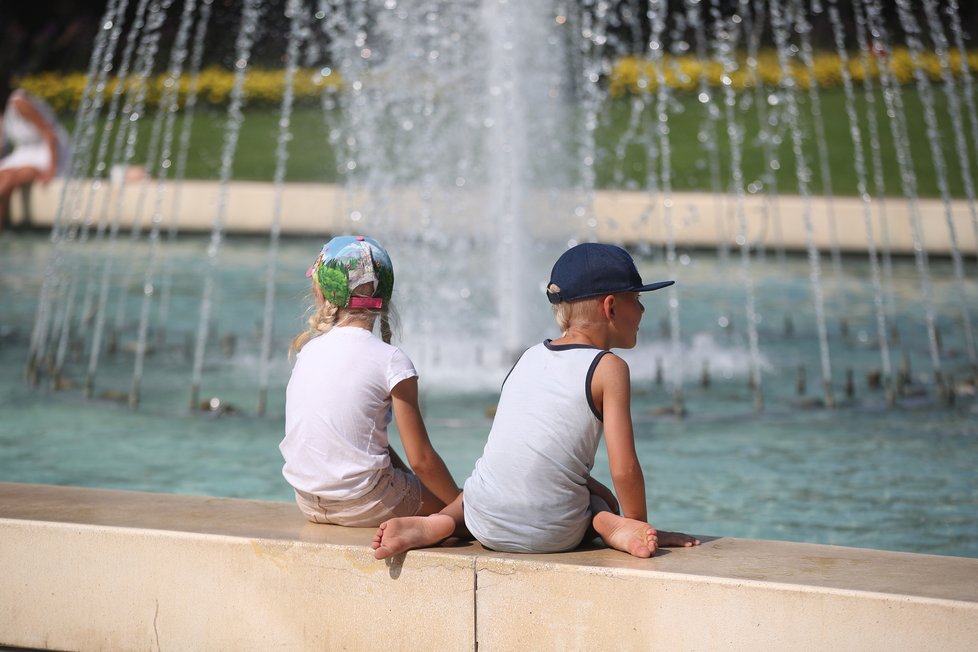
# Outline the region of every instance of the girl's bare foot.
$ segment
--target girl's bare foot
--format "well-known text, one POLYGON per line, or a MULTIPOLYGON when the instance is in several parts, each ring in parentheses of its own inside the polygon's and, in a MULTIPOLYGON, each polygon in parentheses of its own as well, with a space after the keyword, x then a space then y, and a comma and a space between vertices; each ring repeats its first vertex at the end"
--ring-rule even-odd
POLYGON ((647 523, 622 517, 609 512, 603 511, 594 516, 593 523, 594 529, 608 546, 627 553, 637 557, 646 558, 653 555, 657 546, 657 534, 655 529, 647 523))
POLYGON ((438 543, 451 535, 455 528, 455 521, 449 516, 442 514, 435 514, 428 516, 419 516, 395 518, 385 522, 380 525, 371 544, 376 559, 383 559, 416 548, 431 546, 438 543))
POLYGON ((695 537, 683 533, 657 530, 658 540, 659 547, 689 547, 699 545, 701 542, 695 537))

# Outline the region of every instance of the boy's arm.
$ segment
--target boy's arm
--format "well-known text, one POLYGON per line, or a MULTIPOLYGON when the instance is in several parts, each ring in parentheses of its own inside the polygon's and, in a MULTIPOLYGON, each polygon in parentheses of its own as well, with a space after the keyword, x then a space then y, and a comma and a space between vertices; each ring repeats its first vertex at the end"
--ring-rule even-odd
MULTIPOLYGON (((630 379, 627 364, 615 355, 604 355, 599 363, 592 381, 592 393, 596 404, 603 414, 605 436, 611 473, 621 506, 621 515, 648 523, 644 476, 636 453, 630 411, 630 379)), ((658 547, 670 546, 687 547, 701 544, 697 538, 683 533, 657 530, 658 547)))
POLYGON ((624 517, 648 522, 644 475, 636 453, 630 410, 630 376, 628 367, 624 360, 613 354, 603 355, 598 364, 592 379, 592 394, 596 405, 603 414, 604 431, 611 475, 621 510, 624 517))
POLYGON ((432 446, 422 418, 418 400, 418 386, 417 377, 412 377, 399 382, 391 392, 393 412, 408 461, 413 471, 427 488, 447 505, 453 501, 460 491, 447 467, 442 459, 432 446))

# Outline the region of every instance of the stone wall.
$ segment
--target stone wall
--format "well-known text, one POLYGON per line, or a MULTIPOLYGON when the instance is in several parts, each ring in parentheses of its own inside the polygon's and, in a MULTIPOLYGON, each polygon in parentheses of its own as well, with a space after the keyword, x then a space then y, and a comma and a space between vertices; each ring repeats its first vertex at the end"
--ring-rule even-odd
POLYGON ((972 650, 978 637, 978 559, 899 553, 808 544, 709 537, 698 548, 662 550, 653 559, 637 559, 604 548, 549 555, 496 554, 470 542, 406 553, 388 562, 374 560, 368 545, 374 530, 315 525, 304 521, 293 504, 103 490, 0 483, 0 644, 32 648, 86 650, 332 650, 572 650, 595 649, 741 650, 972 650))
MULTIPOLYGON (((829 252, 835 240, 843 251, 866 252, 865 205, 858 197, 804 198, 785 195, 772 200, 763 196, 747 196, 742 207, 749 242, 761 241, 772 248, 781 241, 788 250, 805 251, 809 243, 805 215, 812 224, 811 239, 820 250, 829 252)), ((184 181, 180 187, 179 229, 194 232, 209 232, 225 201, 221 220, 230 232, 268 234, 274 212, 275 190, 273 183, 232 181, 223 197, 217 182, 184 181)), ((871 204, 871 222, 877 247, 881 241, 879 211, 886 210, 890 250, 909 255, 914 251, 911 210, 918 212, 925 247, 933 254, 949 255, 952 250, 949 223, 953 224, 958 245, 964 255, 976 254, 975 233, 968 204, 958 200, 946 207, 941 200, 921 199, 912 205, 902 198, 891 198, 871 204)), ((641 192, 594 192, 593 204, 597 225, 592 229, 581 226, 577 238, 614 242, 667 242, 662 198, 641 192)), ((740 228, 740 208, 732 196, 706 193, 672 193, 673 237, 678 246, 715 248, 719 240, 726 240, 731 247, 737 247, 740 228)), ((354 224, 339 210, 349 198, 343 189, 329 184, 291 183, 282 190, 281 232, 318 235, 370 230, 369 216, 354 224)), ((148 229, 156 200, 157 184, 134 182, 127 185, 120 204, 113 195, 106 202, 105 195, 112 187, 104 181, 91 199, 91 207, 109 206, 108 220, 119 219, 121 228, 128 229, 134 216, 140 215, 141 228, 148 229)), ((29 194, 33 225, 49 228, 58 213, 62 195, 62 180, 57 180, 45 186, 36 183, 29 194)), ((164 230, 170 226, 174 184, 165 184, 161 202, 164 230)), ((420 204, 416 193, 406 189, 396 200, 401 209, 420 204)), ((557 237, 532 219, 529 228, 535 237, 557 237)), ((490 225, 467 223, 455 227, 471 236, 490 225)), ((71 192, 87 201, 90 183, 82 180, 71 192)), ((23 204, 19 199, 12 204, 14 225, 22 220, 23 204)), ((61 209, 67 219, 82 206, 61 209)), ((441 224, 439 228, 450 230, 453 226, 441 224)))

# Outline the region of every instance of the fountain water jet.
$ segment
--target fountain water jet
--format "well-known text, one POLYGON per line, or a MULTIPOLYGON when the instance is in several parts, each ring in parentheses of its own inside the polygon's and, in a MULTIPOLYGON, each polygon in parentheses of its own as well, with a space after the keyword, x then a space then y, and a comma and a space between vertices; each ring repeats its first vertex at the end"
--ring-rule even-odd
MULTIPOLYGON (((740 247, 746 341, 732 336, 730 347, 748 352, 736 374, 750 376, 756 410, 762 406, 760 372, 778 374, 763 351, 778 342, 763 324, 771 309, 763 305, 766 237, 751 228, 756 216, 774 227, 779 265, 785 266, 781 225, 790 218, 778 208, 780 139, 787 129, 799 188, 825 406, 834 405, 826 305, 851 307, 845 296, 821 98, 814 84, 804 94, 793 82, 794 69, 815 73, 811 23, 827 15, 821 4, 808 15, 797 0, 765 4, 686 1, 681 12, 669 13, 667 3, 642 4, 556 3, 543 9, 510 2, 427 3, 409 7, 398 2, 289 1, 290 35, 285 53, 285 90, 280 107, 264 286, 257 354, 258 413, 265 413, 273 352, 283 348, 276 324, 280 239, 293 135, 291 89, 300 64, 343 79, 343 91, 323 90, 322 103, 329 134, 344 184, 337 206, 343 230, 368 231, 417 254, 399 267, 399 298, 405 307, 403 329, 421 369, 438 369, 458 380, 484 374, 490 387, 522 349, 548 331, 546 313, 536 307, 549 262, 570 242, 595 238, 626 240, 640 253, 662 246, 665 263, 641 259, 645 274, 680 276, 705 258, 679 239, 685 223, 711 219, 716 225, 712 243, 721 259, 733 236, 740 247), (707 203, 681 212, 673 160, 688 134, 673 127, 682 120, 684 96, 668 84, 684 76, 698 92, 703 142, 698 144, 714 193, 707 203), (616 183, 629 183, 624 157, 637 146, 645 148, 645 171, 639 183, 645 231, 629 237, 598 204, 598 166, 614 151, 616 183), (638 51, 651 66, 643 92, 632 95, 625 134, 619 141, 598 142, 612 102, 606 84, 617 56, 638 51), (825 300, 815 231, 825 225, 839 283, 831 302, 825 300), (765 28, 772 28, 780 72, 773 84, 758 62, 765 28), (756 142, 764 149, 764 171, 755 183, 740 158, 756 142), (762 127, 757 141, 746 140, 747 127, 737 110, 755 103, 762 127), (692 77, 676 62, 686 50, 712 57, 692 77), (811 191, 810 146, 814 140, 825 196, 811 191), (718 92, 707 87, 709 65, 719 65, 726 81, 718 92), (730 151, 728 178, 721 178, 720 144, 730 151), (735 234, 726 233, 726 205, 734 206, 735 234), (714 142, 719 119, 726 120, 727 143, 714 142), (747 76, 755 85, 738 92, 732 81, 747 76), (816 206, 825 204, 829 221, 815 223, 816 206), (756 193, 765 195, 760 209, 749 201, 756 193)), ((76 160, 53 235, 53 260, 81 259, 82 277, 46 282, 37 313, 29 370, 36 376, 40 360, 54 347, 54 375, 63 375, 75 320, 92 319, 87 387, 90 396, 103 353, 109 289, 118 290, 111 337, 120 337, 131 309, 128 289, 135 278, 142 288, 129 396, 137 404, 149 348, 149 324, 156 323, 158 347, 170 315, 170 272, 184 162, 188 156, 195 86, 184 101, 166 93, 146 146, 146 169, 158 176, 151 229, 142 229, 137 207, 128 244, 117 243, 125 195, 139 191, 138 208, 150 191, 150 179, 132 189, 105 174, 115 166, 135 163, 139 123, 170 2, 141 0, 133 11, 123 54, 114 55, 129 3, 112 0, 90 68, 93 88, 102 88, 110 69, 132 82, 114 90, 93 167, 94 130, 100 119, 103 95, 93 90, 79 113, 76 160), (163 192, 173 193, 173 219, 166 243, 161 236, 163 192), (94 239, 87 238, 97 191, 108 184, 94 239), (173 109, 184 113, 183 132, 173 152, 173 109), (76 310, 76 282, 91 289, 76 310), (144 243, 149 255, 132 255, 144 243)), ((212 345, 221 292, 219 281, 238 135, 245 128, 244 93, 253 43, 262 36, 257 3, 244 1, 219 179, 220 195, 211 230, 193 345, 190 405, 199 406, 206 371, 216 363, 212 345)), ((871 275, 876 334, 886 377, 890 376, 881 294, 895 313, 885 212, 878 210, 884 266, 880 275, 869 213, 867 178, 851 81, 847 78, 847 110, 856 156, 871 275)), ((899 85, 883 61, 881 81, 910 210, 923 300, 931 301, 930 272, 899 85)), ((681 282, 668 297, 668 351, 655 351, 681 409, 684 374, 706 368, 706 359, 686 363, 707 326, 690 324, 690 291, 681 282)), ((855 11, 856 38, 837 31, 833 47, 843 61, 855 40, 865 70, 870 44, 889 47, 877 1, 866 0, 867 18, 855 11)), ((192 14, 197 25, 190 75, 196 81, 212 2, 184 3, 180 31, 185 49, 192 14)), ((935 309, 924 307, 936 385, 943 385, 935 309)), ((883 164, 875 113, 868 115, 875 190, 881 194, 883 164)), ((960 242, 952 252, 959 296, 974 291, 960 266, 960 242)), ((925 7, 933 42, 947 51, 932 2, 925 7)), ((636 350, 637 375, 652 376, 651 365, 636 350)), ((877 91, 864 75, 864 96, 872 112, 877 91)), ((967 304, 959 337, 973 342, 967 304)), ((734 334, 726 307, 711 319, 734 334)), ((958 155, 964 172, 969 159, 959 140, 958 155)), ((711 382, 723 377, 717 364, 709 364, 711 382)), ((942 65, 945 85, 952 84, 949 65, 942 65)), ((188 53, 169 53, 181 66, 188 53)), ((833 26, 843 22, 832 2, 833 26)), ((741 288, 721 301, 739 300, 741 288)))
POLYGON ((828 12, 831 20, 838 53, 842 64, 841 68, 846 99, 846 111, 850 127, 850 133, 854 148, 854 169, 858 178, 857 185, 863 205, 863 214, 867 240, 867 250, 870 267, 878 338, 880 347, 883 383, 888 404, 892 404, 895 399, 892 386, 892 375, 889 348, 889 338, 886 322, 882 283, 876 243, 873 233, 872 214, 872 200, 868 190, 866 162, 861 130, 855 104, 855 93, 848 65, 848 55, 846 51, 844 28, 838 12, 837 0, 829 0, 828 12))

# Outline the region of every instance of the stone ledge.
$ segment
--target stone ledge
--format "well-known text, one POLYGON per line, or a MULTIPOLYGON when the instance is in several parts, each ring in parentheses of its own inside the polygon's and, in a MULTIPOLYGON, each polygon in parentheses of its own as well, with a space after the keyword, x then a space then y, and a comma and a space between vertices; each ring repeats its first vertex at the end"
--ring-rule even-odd
MULTIPOLYGON (((745 197, 744 214, 748 240, 774 247, 778 239, 769 214, 780 214, 781 241, 788 250, 805 251, 809 240, 803 215, 810 213, 815 247, 827 252, 835 239, 843 251, 866 253, 865 204, 857 197, 812 197, 808 199, 784 194, 772 200, 759 194, 745 197), (829 216, 834 216, 837 233, 833 237, 829 216)), ((954 200, 947 206, 939 199, 923 198, 912 207, 905 198, 892 197, 873 201, 870 207, 875 241, 881 242, 879 216, 885 210, 891 251, 911 255, 915 249, 910 217, 912 211, 919 215, 925 248, 933 254, 947 256, 953 250, 948 222, 952 222, 962 255, 974 255, 978 249, 967 200, 954 200)), ((617 242, 666 242, 663 196, 631 191, 595 191, 592 205, 598 225, 590 230, 570 218, 560 223, 559 233, 550 225, 534 220, 526 226, 534 237, 566 239, 568 232, 577 237, 617 242)), ((365 204, 334 184, 290 183, 283 188, 280 227, 283 233, 324 235, 356 229, 370 232, 376 226, 367 215, 361 222, 351 223, 343 211, 343 206, 365 204)), ((674 240, 678 247, 715 248, 723 240, 735 248, 740 223, 734 196, 680 191, 671 195, 674 240)), ((223 223, 228 232, 265 235, 269 232, 277 194, 273 182, 231 181, 228 188, 223 223)), ((218 181, 186 180, 180 186, 179 229, 190 232, 210 232, 222 200, 218 181)), ((150 210, 158 185, 150 179, 148 188, 137 182, 126 185, 121 204, 120 214, 105 216, 109 220, 118 217, 121 229, 131 227, 133 216, 139 215, 143 230, 150 224, 150 210)), ((45 186, 37 184, 31 194, 30 203, 34 226, 49 228, 58 212, 64 180, 58 179, 45 186)), ((92 193, 92 206, 105 206, 105 193, 112 191, 109 183, 103 181, 93 192, 90 180, 77 180, 72 192, 83 198, 92 193)), ((492 225, 465 221, 441 224, 441 230, 466 236, 478 235, 492 225)), ((396 203, 405 214, 417 214, 420 203, 417 193, 408 189, 396 193, 396 203)), ((163 185, 162 206, 169 210, 176 186, 171 182, 163 185)), ((568 193, 560 202, 571 208, 577 200, 568 193)), ((19 201, 14 207, 14 224, 19 222, 19 201)), ((164 230, 169 226, 171 214, 162 215, 164 230)), ((553 198, 548 195, 535 200, 549 204, 553 198)))
POLYGON ((0 483, 0 644, 53 649, 323 649, 475 649, 581 649, 585 648, 656 649, 971 649, 978 638, 978 559, 899 553, 809 544, 708 537, 698 549, 664 550, 648 561, 608 550, 590 549, 555 555, 515 555, 490 552, 475 543, 409 552, 389 563, 375 561, 368 546, 373 530, 308 524, 292 504, 93 489, 0 483))

